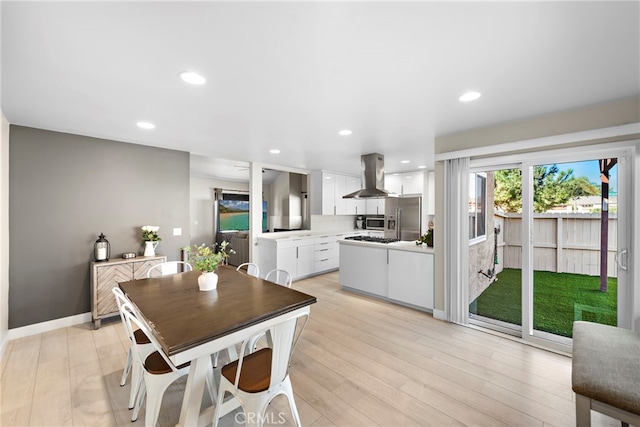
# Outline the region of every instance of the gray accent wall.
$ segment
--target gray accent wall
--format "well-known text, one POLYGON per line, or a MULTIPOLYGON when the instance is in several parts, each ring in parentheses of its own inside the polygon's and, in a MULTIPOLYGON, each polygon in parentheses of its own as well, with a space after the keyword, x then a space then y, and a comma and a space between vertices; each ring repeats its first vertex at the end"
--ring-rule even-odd
POLYGON ((159 225, 161 239, 156 253, 168 256, 169 260, 179 260, 180 248, 189 244, 189 153, 95 138, 11 125, 9 137, 9 223, 11 260, 9 270, 9 329, 90 312, 90 265, 95 240, 102 231, 111 244, 111 258, 120 257, 124 251, 142 254, 141 225, 159 225), (182 228, 182 236, 172 236, 172 228, 182 228))

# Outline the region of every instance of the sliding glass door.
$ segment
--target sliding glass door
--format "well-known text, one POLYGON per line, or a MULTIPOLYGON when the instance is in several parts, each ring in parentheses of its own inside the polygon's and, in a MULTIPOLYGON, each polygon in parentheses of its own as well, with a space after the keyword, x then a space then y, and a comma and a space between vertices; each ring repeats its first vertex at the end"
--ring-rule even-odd
POLYGON ((629 310, 621 302, 629 300, 626 266, 626 249, 629 243, 628 223, 629 219, 629 182, 628 154, 622 149, 615 153, 593 150, 587 153, 576 153, 565 150, 506 167, 497 165, 477 167, 472 163, 470 171, 469 210, 470 231, 468 257, 469 261, 469 322, 516 335, 532 341, 540 340, 564 346, 571 344, 573 321, 583 320, 612 325, 629 325, 629 310), (479 181, 482 176, 486 182, 485 204, 478 207, 479 181), (478 226, 479 211, 484 212, 484 226, 478 226))

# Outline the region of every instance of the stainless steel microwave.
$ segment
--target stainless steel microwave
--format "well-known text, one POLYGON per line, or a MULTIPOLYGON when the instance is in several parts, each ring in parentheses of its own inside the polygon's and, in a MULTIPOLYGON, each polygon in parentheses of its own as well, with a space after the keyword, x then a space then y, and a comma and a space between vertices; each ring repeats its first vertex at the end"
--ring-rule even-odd
POLYGON ((366 224, 365 227, 368 230, 384 230, 384 223, 385 221, 384 216, 377 216, 373 217, 367 217, 365 221, 366 224))

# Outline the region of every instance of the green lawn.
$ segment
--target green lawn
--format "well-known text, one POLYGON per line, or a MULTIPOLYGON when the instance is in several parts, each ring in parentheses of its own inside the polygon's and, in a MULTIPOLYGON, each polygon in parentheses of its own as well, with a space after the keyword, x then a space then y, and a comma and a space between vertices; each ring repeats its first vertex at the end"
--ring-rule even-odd
MULTIPOLYGON (((564 273, 557 273, 542 271, 534 271, 534 329, 572 338, 573 320, 586 320, 615 326, 617 322, 617 279, 608 278, 608 291, 604 293, 599 291, 599 277, 564 273)), ((504 269, 497 278, 469 307, 471 313, 514 324, 521 325, 521 269, 504 269)))

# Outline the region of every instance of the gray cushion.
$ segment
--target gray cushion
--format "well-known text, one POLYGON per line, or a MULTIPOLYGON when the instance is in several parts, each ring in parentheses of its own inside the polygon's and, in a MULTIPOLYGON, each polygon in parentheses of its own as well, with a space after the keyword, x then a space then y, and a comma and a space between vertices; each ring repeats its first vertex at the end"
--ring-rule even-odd
POLYGON ((576 321, 573 327, 572 387, 574 392, 635 414, 640 414, 640 336, 629 330, 610 326, 587 322, 576 321))

